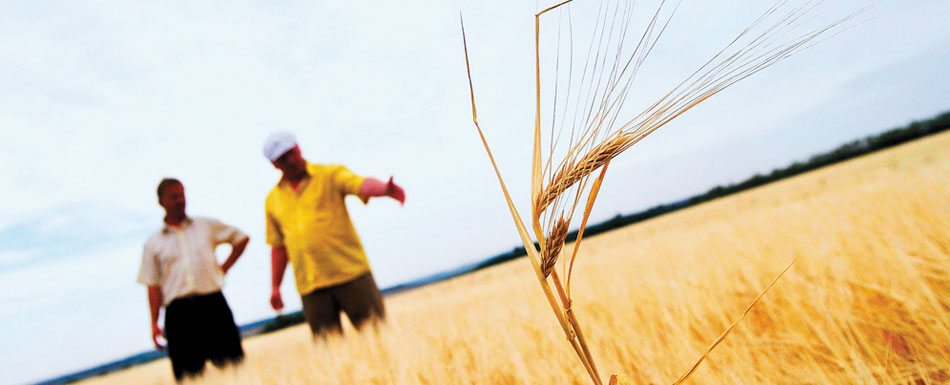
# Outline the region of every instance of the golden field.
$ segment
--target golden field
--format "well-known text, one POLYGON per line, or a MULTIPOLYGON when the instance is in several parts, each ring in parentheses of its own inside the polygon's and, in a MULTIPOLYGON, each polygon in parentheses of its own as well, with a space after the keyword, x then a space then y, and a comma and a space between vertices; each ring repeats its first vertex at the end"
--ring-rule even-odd
MULTIPOLYGON (((692 376, 688 384, 950 384, 950 133, 944 133, 587 239, 579 257, 572 285, 575 307, 602 375, 623 373, 635 384, 670 384, 688 369, 709 345, 789 262, 799 260, 692 376)), ((238 368, 219 370, 212 367, 194 383, 283 384, 587 384, 591 382, 566 340, 541 292, 529 262, 523 259, 387 298, 388 322, 378 333, 347 330, 347 337, 312 343, 305 325, 245 340, 246 362, 238 368)), ((84 382, 88 384, 174 384, 167 359, 84 382)), ((500 192, 498 210, 505 210, 500 192)))

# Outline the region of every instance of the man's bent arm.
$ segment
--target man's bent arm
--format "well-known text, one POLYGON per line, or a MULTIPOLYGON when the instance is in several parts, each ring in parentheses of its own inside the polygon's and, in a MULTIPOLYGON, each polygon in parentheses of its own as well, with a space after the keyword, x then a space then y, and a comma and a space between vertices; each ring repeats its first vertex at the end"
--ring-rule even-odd
POLYGON ((402 188, 394 183, 392 177, 385 183, 375 178, 367 177, 361 186, 360 191, 360 197, 365 203, 370 197, 384 196, 388 196, 398 201, 403 204, 405 200, 405 194, 402 188))
POLYGON ((283 308, 282 297, 281 299, 280 288, 288 260, 286 249, 285 247, 272 247, 271 257, 272 267, 272 286, 271 305, 275 310, 279 310, 283 308))
POLYGON ((246 237, 232 246, 232 252, 221 267, 225 275, 243 253, 249 241, 249 237, 246 237))
POLYGON ((155 346, 158 350, 162 350, 165 348, 158 341, 158 337, 164 335, 161 329, 158 325, 158 320, 162 304, 163 304, 163 295, 160 286, 149 285, 147 288, 151 319, 152 338, 155 346))

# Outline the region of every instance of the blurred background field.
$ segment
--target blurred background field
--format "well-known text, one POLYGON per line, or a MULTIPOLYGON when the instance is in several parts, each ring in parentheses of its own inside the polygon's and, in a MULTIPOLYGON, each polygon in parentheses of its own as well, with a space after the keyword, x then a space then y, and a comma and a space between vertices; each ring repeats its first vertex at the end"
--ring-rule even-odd
MULTIPOLYGON (((689 368, 704 350, 792 259, 800 258, 687 383, 700 384, 950 384, 950 133, 943 133, 586 239, 575 269, 573 292, 578 318, 584 326, 602 374, 624 373, 636 384, 669 384, 689 368)), ((346 336, 312 344, 306 325, 245 339, 246 362, 238 368, 220 370, 213 367, 193 383, 301 384, 587 384, 590 380, 565 340, 543 298, 528 261, 523 258, 465 276, 387 297, 388 322, 377 333, 346 330, 346 336)), ((174 384, 167 359, 83 382, 89 384, 174 384)), ((480 243, 478 228, 470 228, 470 243, 480 243)), ((604 188, 610 189, 611 179, 625 176, 608 173, 604 188)), ((500 192, 495 197, 499 210, 505 210, 500 192)))

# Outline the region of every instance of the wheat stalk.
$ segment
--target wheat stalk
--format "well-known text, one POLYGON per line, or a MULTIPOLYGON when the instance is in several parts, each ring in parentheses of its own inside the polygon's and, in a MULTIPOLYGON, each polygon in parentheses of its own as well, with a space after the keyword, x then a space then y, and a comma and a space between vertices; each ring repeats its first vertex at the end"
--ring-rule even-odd
MULTIPOLYGON (((610 161, 648 135, 703 101, 741 80, 813 44, 819 36, 864 12, 867 8, 792 38, 787 38, 822 1, 811 0, 785 11, 790 0, 778 0, 738 36, 698 69, 641 112, 626 120, 620 119, 624 104, 640 67, 672 20, 678 5, 665 14, 666 1, 662 0, 631 52, 626 46, 634 6, 628 1, 623 9, 619 3, 611 9, 609 1, 604 2, 598 13, 597 24, 588 55, 580 82, 583 90, 574 95, 571 91, 573 63, 571 57, 565 97, 558 93, 562 90, 555 84, 548 152, 543 154, 541 72, 541 17, 547 13, 569 5, 573 0, 567 0, 542 10, 535 15, 536 110, 531 181, 532 229, 540 247, 536 250, 533 240, 512 201, 478 121, 464 27, 462 22, 463 43, 472 104, 473 120, 503 191, 510 211, 543 291, 569 342, 595 385, 603 383, 575 312, 570 294, 571 273, 587 222, 610 161), (580 202, 586 202, 564 285, 556 269, 572 219, 580 202), (571 128, 564 155, 556 156, 561 134, 555 135, 556 126, 571 128), (589 178, 598 168, 602 172, 591 184, 589 178), (574 102, 573 114, 567 104, 574 102)), ((790 264, 756 298, 745 312, 717 338, 691 368, 673 384, 679 384, 687 379, 745 315, 789 268, 790 264)), ((610 384, 624 384, 626 380, 615 375, 610 378, 610 384)), ((555 81, 561 63, 559 58, 555 66, 555 81)), ((569 51, 573 56, 573 39, 569 51)))

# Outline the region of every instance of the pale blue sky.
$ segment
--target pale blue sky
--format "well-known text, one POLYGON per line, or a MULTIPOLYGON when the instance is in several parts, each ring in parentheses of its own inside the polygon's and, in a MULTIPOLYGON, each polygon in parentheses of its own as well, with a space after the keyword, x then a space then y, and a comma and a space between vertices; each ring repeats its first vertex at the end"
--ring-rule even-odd
MULTIPOLYGON (((161 177, 176 176, 185 183, 189 214, 217 217, 250 233, 252 243, 227 279, 226 295, 240 324, 269 317, 269 255, 264 241, 263 198, 280 175, 259 153, 263 139, 275 129, 296 132, 305 156, 313 162, 343 163, 359 174, 384 178, 392 174, 408 193, 405 207, 386 200, 348 204, 380 285, 389 286, 507 251, 520 243, 472 123, 457 14, 464 12, 481 123, 519 207, 526 208, 534 102, 533 58, 534 2, 514 3, 497 0, 473 2, 401 1, 358 7, 345 2, 155 2, 147 4, 105 1, 0 1, 0 173, 0 297, 0 383, 24 383, 70 372, 150 349, 146 290, 135 282, 143 241, 162 221, 153 190, 161 177)), ((940 0, 901 1, 883 1, 848 30, 737 85, 677 119, 614 161, 594 211, 593 221, 679 199, 802 159, 841 143, 950 109, 949 78, 950 34, 944 22, 950 3, 940 0)), ((644 74, 644 90, 673 84, 761 11, 760 1, 712 7, 686 0, 644 74)), ((866 0, 833 2, 822 16, 839 15, 867 4, 866 0)), ((291 279, 282 287, 290 311, 300 306, 291 279)))

